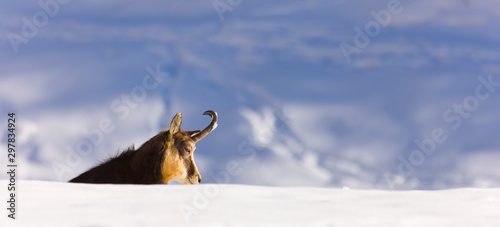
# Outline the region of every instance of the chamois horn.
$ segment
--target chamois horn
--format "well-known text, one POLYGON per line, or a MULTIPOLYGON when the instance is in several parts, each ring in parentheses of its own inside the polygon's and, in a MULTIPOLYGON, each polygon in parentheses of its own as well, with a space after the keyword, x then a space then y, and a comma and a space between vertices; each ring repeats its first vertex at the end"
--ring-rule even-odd
POLYGON ((192 140, 195 142, 196 142, 202 139, 207 135, 213 130, 217 127, 217 125, 218 117, 216 112, 211 110, 208 110, 204 112, 203 115, 209 115, 212 119, 210 124, 204 129, 199 133, 192 136, 192 140))

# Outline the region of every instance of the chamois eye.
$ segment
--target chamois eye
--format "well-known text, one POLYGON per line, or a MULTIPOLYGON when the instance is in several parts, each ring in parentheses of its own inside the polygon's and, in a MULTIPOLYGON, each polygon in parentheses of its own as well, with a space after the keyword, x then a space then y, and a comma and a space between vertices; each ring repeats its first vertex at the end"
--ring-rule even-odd
POLYGON ((190 153, 191 153, 191 150, 187 147, 184 148, 185 152, 190 153))

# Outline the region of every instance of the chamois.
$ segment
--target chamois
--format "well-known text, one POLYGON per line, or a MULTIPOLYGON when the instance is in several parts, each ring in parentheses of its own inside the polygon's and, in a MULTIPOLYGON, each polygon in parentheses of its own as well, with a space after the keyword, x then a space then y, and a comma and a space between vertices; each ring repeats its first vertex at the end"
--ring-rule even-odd
POLYGON ((143 144, 137 151, 133 146, 124 151, 120 154, 83 173, 68 182, 83 183, 137 184, 166 184, 171 180, 177 181, 184 184, 198 184, 201 180, 201 175, 197 168, 193 158, 193 153, 195 149, 195 143, 202 139, 217 127, 217 123, 218 117, 216 112, 209 110, 202 114, 211 116, 211 122, 204 130, 184 131, 180 129, 182 118, 181 113, 177 113, 171 122, 169 129, 163 130, 143 144))

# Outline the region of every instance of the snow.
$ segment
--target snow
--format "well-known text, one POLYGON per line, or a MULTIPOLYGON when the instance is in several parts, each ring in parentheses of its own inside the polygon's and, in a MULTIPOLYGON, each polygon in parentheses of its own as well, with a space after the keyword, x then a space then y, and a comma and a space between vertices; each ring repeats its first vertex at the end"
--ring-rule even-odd
MULTIPOLYGON (((322 226, 326 227, 333 226, 498 226, 500 222, 500 189, 473 189, 469 188, 434 191, 406 191, 356 190, 347 188, 275 187, 228 184, 174 185, 99 185, 23 180, 18 182, 18 207, 16 220, 8 219, 4 209, 0 226, 322 226)), ((6 185, 8 181, 2 180, 0 185, 6 185)))

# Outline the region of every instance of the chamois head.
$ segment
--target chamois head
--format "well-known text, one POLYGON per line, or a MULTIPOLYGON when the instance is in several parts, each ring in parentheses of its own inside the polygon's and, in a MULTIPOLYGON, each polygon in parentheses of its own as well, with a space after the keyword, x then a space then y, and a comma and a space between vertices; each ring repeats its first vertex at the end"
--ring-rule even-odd
POLYGON ((162 164, 162 172, 164 183, 168 183, 169 180, 174 180, 184 184, 198 184, 201 180, 201 175, 197 168, 194 160, 193 153, 196 148, 194 144, 202 139, 217 127, 217 122, 218 118, 216 112, 210 110, 204 112, 203 115, 209 115, 212 119, 211 123, 204 129, 202 131, 198 130, 192 131, 182 131, 180 128, 182 120, 182 116, 181 113, 177 113, 172 120, 169 129, 168 135, 165 142, 166 149, 165 154, 165 159, 162 164))
POLYGON ((210 110, 204 112, 204 115, 209 115, 212 119, 211 123, 204 130, 188 131, 182 131, 180 127, 182 119, 181 113, 176 114, 171 123, 169 129, 164 130, 153 137, 146 142, 138 149, 131 147, 117 156, 110 159, 70 180, 70 182, 81 183, 102 183, 125 184, 155 184, 168 183, 171 179, 186 184, 198 184, 201 180, 201 176, 195 164, 193 157, 193 153, 195 149, 195 143, 202 139, 217 127, 217 122, 218 118, 216 112, 210 110))

